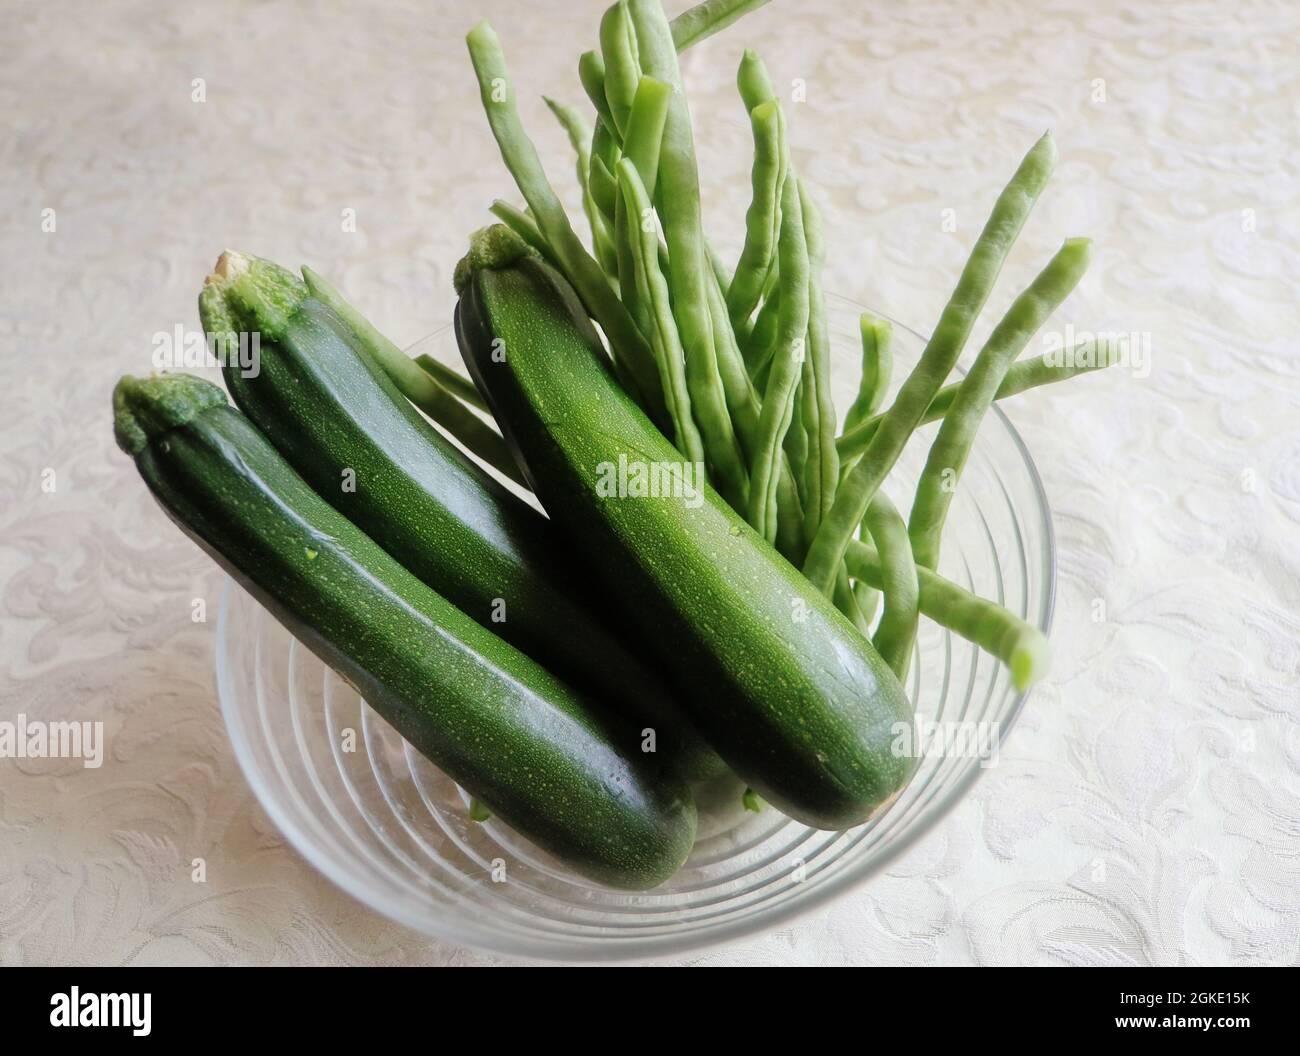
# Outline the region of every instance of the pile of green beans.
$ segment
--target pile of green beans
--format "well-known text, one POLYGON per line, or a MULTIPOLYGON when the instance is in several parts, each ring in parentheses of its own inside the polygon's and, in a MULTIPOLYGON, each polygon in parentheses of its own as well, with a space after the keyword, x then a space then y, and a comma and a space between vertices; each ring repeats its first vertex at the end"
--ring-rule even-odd
MULTIPOLYGON (((830 386, 831 352, 821 277, 825 250, 815 199, 791 162, 784 109, 760 57, 747 49, 739 65, 736 84, 752 130, 754 153, 742 248, 731 269, 705 238, 693 131, 677 55, 766 0, 707 0, 669 22, 658 0, 616 0, 601 18, 597 46, 578 59, 579 82, 595 113, 591 121, 569 105, 545 99, 572 144, 590 248, 576 234, 520 121, 500 42, 486 22, 469 33, 468 44, 489 124, 527 208, 495 201, 491 211, 563 273, 605 335, 619 381, 690 462, 704 464, 718 492, 858 626, 902 679, 908 673, 920 614, 980 645, 1008 665, 1021 690, 1045 674, 1048 653, 1041 634, 999 606, 938 576, 939 548, 954 489, 991 402, 1117 361, 1113 347, 1098 356, 1016 359, 1079 281, 1091 255, 1087 240, 1071 238, 1003 315, 963 379, 950 380, 976 320, 1056 161, 1056 146, 1047 133, 1030 150, 998 199, 919 361, 888 402, 893 372, 890 324, 868 313, 861 318, 862 362, 859 390, 839 429, 830 386), (906 519, 881 489, 920 424, 941 420, 906 519)), ((460 376, 428 363, 426 376, 442 393, 480 407, 460 376)), ((493 465, 500 454, 494 434, 471 437, 493 465)), ((430 406, 449 416, 442 396, 430 406)), ((410 390, 429 394, 412 376, 410 390)))

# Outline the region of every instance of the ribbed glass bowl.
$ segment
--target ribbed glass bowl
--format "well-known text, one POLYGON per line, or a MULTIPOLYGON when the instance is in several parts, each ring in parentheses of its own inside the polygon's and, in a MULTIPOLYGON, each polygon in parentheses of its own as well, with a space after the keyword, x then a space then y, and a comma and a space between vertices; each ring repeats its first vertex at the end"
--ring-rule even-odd
MULTIPOLYGON (((967 791, 1023 706, 1003 666, 962 639, 923 619, 908 688, 920 716, 950 749, 926 751, 909 786, 885 811, 863 826, 841 833, 814 831, 766 807, 757 814, 742 809, 740 786, 729 780, 697 789, 700 818, 698 841, 684 869, 650 893, 628 893, 602 888, 575 875, 500 822, 472 823, 462 790, 413 750, 346 685, 235 584, 227 581, 219 615, 216 661, 220 701, 238 761, 263 807, 297 850, 339 886, 378 911, 432 937, 501 954, 551 960, 600 961, 672 954, 774 928, 860 885, 929 830, 967 791)), ((1006 417, 996 408, 985 422, 959 486, 945 532, 940 572, 962 586, 1002 604, 1046 633, 1051 619, 1056 557, 1047 500, 1029 452, 1006 417)), ((829 298, 837 402, 842 411, 852 399, 859 360, 857 306, 841 298, 829 298)), ((934 425, 920 432, 886 488, 906 512, 934 425)), ((921 337, 894 324, 895 377, 904 377, 924 347, 921 337)), ((458 364, 454 338, 447 327, 410 350, 458 364)))

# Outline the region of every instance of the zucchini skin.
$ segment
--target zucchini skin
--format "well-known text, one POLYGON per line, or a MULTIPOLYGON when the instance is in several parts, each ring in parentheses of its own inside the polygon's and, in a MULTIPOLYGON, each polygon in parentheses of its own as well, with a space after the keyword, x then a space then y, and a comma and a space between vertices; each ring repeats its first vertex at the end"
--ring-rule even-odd
POLYGON ((690 779, 713 777, 726 768, 690 725, 669 690, 596 613, 602 609, 597 599, 581 590, 582 574, 562 535, 536 510, 501 486, 432 428, 353 338, 345 322, 328 306, 308 297, 287 318, 279 335, 261 342, 259 372, 251 378, 229 363, 222 374, 235 403, 311 486, 415 575, 485 627, 563 678, 656 730, 656 747, 690 779), (351 471, 355 488, 344 489, 344 471, 351 471))
POLYGON ((681 866, 694 842, 695 809, 688 786, 651 756, 640 753, 635 732, 594 707, 536 663, 485 629, 422 583, 311 490, 246 418, 223 401, 155 435, 135 453, 137 468, 165 512, 315 653, 348 680, 410 743, 507 823, 586 877, 616 887, 645 890, 665 880, 681 866))
POLYGON ((861 823, 903 788, 916 761, 891 750, 900 723, 912 723, 912 709, 899 682, 873 648, 825 597, 761 538, 706 484, 703 503, 692 509, 679 498, 602 498, 597 488, 598 466, 627 460, 681 464, 681 456, 616 383, 596 334, 567 282, 534 253, 486 251, 481 242, 461 264, 456 326, 462 353, 550 516, 567 529, 608 587, 661 649, 665 662, 683 670, 696 689, 686 703, 697 726, 732 769, 758 793, 789 816, 814 827, 835 830, 861 823))

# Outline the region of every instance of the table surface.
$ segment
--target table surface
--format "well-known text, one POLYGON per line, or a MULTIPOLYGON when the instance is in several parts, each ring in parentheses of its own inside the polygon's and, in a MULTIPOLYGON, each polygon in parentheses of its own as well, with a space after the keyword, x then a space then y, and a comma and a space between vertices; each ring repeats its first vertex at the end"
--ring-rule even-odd
MULTIPOLYGON (((1300 6, 1247 0, 835 3, 780 1, 691 51, 684 63, 706 173, 705 217, 719 245, 735 250, 747 193, 747 128, 732 85, 741 47, 751 45, 802 99, 788 104, 795 155, 827 215, 827 286, 928 332, 997 191, 1027 147, 1049 126, 1061 147, 1058 171, 1009 262, 977 338, 1064 236, 1088 234, 1098 247, 1092 272, 1052 325, 1135 334, 1151 370, 1116 370, 1017 399, 1005 407, 1035 453, 1051 499, 1060 553, 1053 668, 994 766, 955 812, 885 873, 829 909, 781 931, 691 957, 684 963, 1279 964, 1300 959, 1300 358, 1296 288, 1300 273, 1300 6)), ((0 759, 0 963, 229 963, 482 964, 498 960, 425 939, 371 913, 314 872, 271 826, 237 769, 216 704, 212 652, 220 574, 160 513, 110 439, 108 390, 121 372, 148 373, 156 332, 196 326, 195 292, 219 251, 228 245, 331 274, 399 342, 413 341, 449 319, 451 268, 493 196, 517 200, 481 115, 462 37, 484 15, 498 27, 545 162, 573 202, 567 147, 537 98, 543 90, 577 103, 576 52, 593 45, 601 5, 509 2, 105 4, 63 5, 17 0, 0 10, 0 109, 17 127, 3 139, 0 336, 0 717, 102 719, 108 748, 98 770, 73 762, 0 759), (194 598, 207 600, 208 622, 192 620, 194 598)))

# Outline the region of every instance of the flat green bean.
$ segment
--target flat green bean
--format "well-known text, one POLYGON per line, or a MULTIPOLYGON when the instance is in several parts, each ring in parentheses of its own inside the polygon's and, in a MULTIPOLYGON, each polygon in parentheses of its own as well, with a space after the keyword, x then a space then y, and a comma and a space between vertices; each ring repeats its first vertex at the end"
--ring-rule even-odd
MULTIPOLYGON (((1050 661, 1050 649, 1043 634, 1000 605, 972 593, 928 569, 918 568, 918 607, 921 614, 987 651, 1009 667, 1014 686, 1022 692, 1046 675, 1050 661)), ((850 576, 879 590, 885 584, 880 556, 875 548, 863 542, 852 540, 846 550, 846 563, 850 576)))
POLYGON ((1091 243, 1086 239, 1069 239, 1015 301, 995 327, 963 381, 936 436, 919 480, 907 528, 917 564, 934 570, 938 565, 941 535, 954 492, 979 427, 1009 367, 1033 336, 1082 278, 1091 257, 1091 243))
POLYGON ((1032 147, 996 203, 917 366, 912 371, 877 428, 861 460, 840 483, 833 506, 824 519, 804 562, 804 574, 825 592, 831 591, 837 568, 874 494, 894 465, 929 404, 954 367, 979 312, 983 306, 1012 245, 1049 176, 1057 154, 1049 132, 1032 147))

